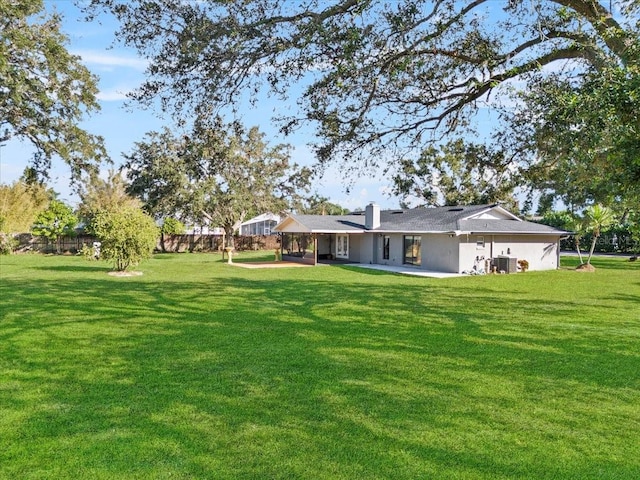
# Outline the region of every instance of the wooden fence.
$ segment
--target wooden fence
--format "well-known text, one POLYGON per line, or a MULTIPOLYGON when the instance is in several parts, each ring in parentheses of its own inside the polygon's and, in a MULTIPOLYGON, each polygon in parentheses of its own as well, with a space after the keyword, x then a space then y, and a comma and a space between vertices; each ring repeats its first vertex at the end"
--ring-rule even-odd
MULTIPOLYGON (((183 235, 165 235, 158 240, 156 250, 160 252, 210 252, 221 251, 223 247, 223 236, 217 235, 187 234, 183 235)), ((261 236, 235 236, 234 241, 236 250, 273 250, 280 247, 280 237, 276 235, 261 236)), ((44 253, 57 253, 56 242, 29 234, 21 234, 15 237, 18 242, 17 253, 35 252, 44 253)), ((84 245, 92 246, 97 239, 89 235, 79 235, 75 236, 66 236, 59 239, 60 253, 76 253, 82 250, 84 245)))

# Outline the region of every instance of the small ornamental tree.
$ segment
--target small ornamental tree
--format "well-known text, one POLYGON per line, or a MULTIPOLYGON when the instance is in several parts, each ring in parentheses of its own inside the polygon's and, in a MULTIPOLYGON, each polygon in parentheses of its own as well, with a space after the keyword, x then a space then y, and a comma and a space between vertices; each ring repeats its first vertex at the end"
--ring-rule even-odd
POLYGON ((71 207, 58 200, 51 200, 47 208, 38 215, 32 228, 33 235, 41 236, 55 242, 56 249, 56 253, 61 254, 61 238, 64 236, 71 236, 75 235, 75 228, 78 223, 78 219, 74 213, 71 207))
POLYGON ((137 265, 144 259, 149 258, 152 254, 158 238, 159 230, 153 219, 138 208, 130 206, 125 206, 117 209, 103 210, 95 214, 92 224, 94 232, 101 242, 101 258, 113 262, 115 271, 125 271, 131 266, 137 265))
POLYGON ((599 204, 595 204, 587 208, 584 215, 585 228, 592 233, 592 242, 587 261, 587 265, 589 265, 598 239, 601 235, 602 231, 614 223, 615 219, 613 213, 610 209, 599 204))
POLYGON ((186 227, 183 223, 176 219, 171 217, 167 217, 164 221, 160 231, 161 235, 160 241, 162 252, 166 252, 165 243, 165 235, 183 235, 186 231, 186 227))

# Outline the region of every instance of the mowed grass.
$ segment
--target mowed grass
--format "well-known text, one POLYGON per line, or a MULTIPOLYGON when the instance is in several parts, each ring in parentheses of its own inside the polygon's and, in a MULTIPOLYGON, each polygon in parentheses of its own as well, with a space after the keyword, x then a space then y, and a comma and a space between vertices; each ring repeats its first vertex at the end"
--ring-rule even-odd
MULTIPOLYGON (((0 257, 0 479, 186 479, 198 478, 249 479, 631 479, 640 478, 640 265, 617 258, 595 259, 596 273, 561 271, 447 279, 416 278, 339 266, 249 270, 228 265, 216 254, 159 255, 138 267, 145 275, 128 278, 109 277, 107 264, 87 262, 80 257, 16 256, 0 257)), ((238 261, 254 258, 249 254, 241 254, 238 261)))

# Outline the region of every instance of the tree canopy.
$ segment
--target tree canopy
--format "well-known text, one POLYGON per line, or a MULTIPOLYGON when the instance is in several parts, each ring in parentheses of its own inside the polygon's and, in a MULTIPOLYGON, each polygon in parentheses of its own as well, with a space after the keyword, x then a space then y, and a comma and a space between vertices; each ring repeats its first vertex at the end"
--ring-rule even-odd
POLYGON ((93 220, 98 213, 105 211, 116 211, 126 207, 141 208, 142 204, 140 200, 129 195, 127 191, 127 185, 119 172, 111 170, 108 174, 107 178, 102 178, 96 174, 92 174, 85 177, 79 191, 81 202, 78 208, 78 214, 85 224, 85 230, 90 233, 93 227, 93 220))
POLYGON ((234 226, 249 215, 282 210, 288 207, 308 185, 310 170, 290 164, 288 145, 269 146, 257 126, 247 130, 237 123, 225 124, 219 117, 209 120, 200 119, 188 136, 177 137, 167 129, 160 133, 151 132, 143 142, 138 142, 133 152, 126 156, 127 160, 124 169, 130 181, 129 192, 141 199, 150 213, 158 218, 172 216, 193 224, 207 224, 224 228, 231 242, 234 226))
POLYGON ((416 203, 420 205, 434 206, 472 204, 504 203, 509 210, 518 211, 514 190, 520 183, 519 173, 511 170, 513 160, 505 155, 503 151, 492 149, 484 145, 466 143, 457 139, 438 148, 431 146, 424 150, 416 162, 406 157, 400 163, 400 167, 393 178, 393 192, 402 198, 405 203, 416 203))
POLYGON ((478 0, 463 2, 452 0, 400 0, 392 2, 351 0, 287 2, 263 0, 240 2, 214 2, 93 0, 94 9, 105 6, 121 20, 120 40, 136 48, 150 61, 147 80, 133 97, 147 104, 159 98, 164 109, 179 112, 236 105, 249 91, 255 100, 266 87, 271 93, 296 102, 299 109, 280 115, 282 128, 289 132, 305 121, 315 123, 321 143, 316 146, 320 161, 347 157, 353 166, 389 161, 388 150, 396 146, 400 151, 423 146, 430 133, 445 134, 467 126, 478 109, 505 98, 510 91, 554 72, 581 84, 579 74, 609 66, 624 68, 637 61, 639 1, 543 0, 538 2, 478 0))
POLYGON ((95 169, 97 163, 106 156, 101 137, 94 136, 79 127, 79 123, 88 113, 100 109, 96 99, 97 89, 97 80, 81 62, 79 57, 69 53, 66 48, 68 39, 61 31, 61 20, 59 14, 45 14, 42 0, 0 0, 0 143, 16 137, 27 140, 35 147, 34 166, 39 174, 46 177, 52 158, 58 156, 68 163, 74 180, 78 179, 82 171, 95 169))
POLYGON ((34 235, 44 237, 55 242, 57 254, 61 253, 60 239, 64 236, 71 236, 75 235, 75 228, 78 223, 78 219, 70 206, 59 200, 52 199, 46 209, 38 214, 33 224, 32 231, 34 235))
POLYGON ((566 205, 583 205, 598 202, 609 205, 622 205, 621 211, 640 203, 640 62, 624 67, 608 67, 586 74, 580 84, 553 76, 537 83, 533 89, 523 96, 526 106, 513 115, 512 127, 518 148, 537 152, 536 162, 528 168, 527 174, 532 185, 562 199, 566 205))

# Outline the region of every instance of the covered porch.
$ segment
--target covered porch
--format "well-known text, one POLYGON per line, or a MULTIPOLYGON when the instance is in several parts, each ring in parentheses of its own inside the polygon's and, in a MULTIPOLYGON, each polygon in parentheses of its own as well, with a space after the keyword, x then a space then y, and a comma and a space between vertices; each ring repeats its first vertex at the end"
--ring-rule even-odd
POLYGON ((345 234, 327 233, 303 233, 281 232, 281 257, 283 261, 295 262, 312 265, 321 264, 339 264, 354 263, 349 258, 349 236, 345 234))

